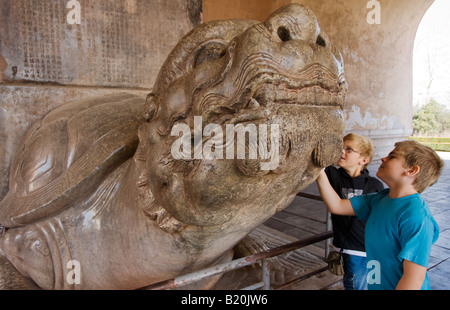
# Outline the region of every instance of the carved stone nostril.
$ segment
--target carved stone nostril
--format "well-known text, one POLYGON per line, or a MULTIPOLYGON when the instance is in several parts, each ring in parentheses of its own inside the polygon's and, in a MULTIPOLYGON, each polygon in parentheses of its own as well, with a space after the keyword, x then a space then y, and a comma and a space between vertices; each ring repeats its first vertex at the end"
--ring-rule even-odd
MULTIPOLYGON (((318 26, 317 18, 313 12, 308 8, 299 4, 291 4, 278 10, 271 15, 269 17, 265 22, 267 29, 271 32, 274 37, 279 38, 283 42, 294 40, 304 41, 314 45, 320 32, 320 28, 318 26)), ((316 43, 320 46, 323 42, 316 43)))
POLYGON ((277 31, 278 36, 280 39, 280 40, 284 42, 292 40, 291 34, 289 29, 283 26, 280 26, 277 31))
POLYGON ((316 44, 320 46, 325 47, 327 46, 325 39, 320 35, 319 35, 316 41, 316 44))

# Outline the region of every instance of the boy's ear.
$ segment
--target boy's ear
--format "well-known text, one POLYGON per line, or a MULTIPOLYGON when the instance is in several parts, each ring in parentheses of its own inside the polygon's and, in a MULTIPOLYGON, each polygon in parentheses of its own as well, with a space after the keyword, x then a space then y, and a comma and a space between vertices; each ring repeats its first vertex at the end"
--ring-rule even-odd
POLYGON ((410 176, 414 176, 418 174, 420 170, 420 167, 417 165, 416 165, 412 166, 413 167, 407 169, 406 172, 410 176))
POLYGON ((369 158, 367 157, 363 157, 365 158, 362 158, 360 162, 361 162, 361 166, 363 166, 369 163, 369 158))

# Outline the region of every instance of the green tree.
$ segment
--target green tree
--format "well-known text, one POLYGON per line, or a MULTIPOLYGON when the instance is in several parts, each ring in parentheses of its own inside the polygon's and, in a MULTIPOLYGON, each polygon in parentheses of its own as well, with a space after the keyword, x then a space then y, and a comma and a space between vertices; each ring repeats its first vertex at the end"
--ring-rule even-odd
POLYGON ((445 132, 450 129, 450 112, 445 105, 440 104, 435 100, 432 97, 429 102, 423 106, 415 109, 413 117, 413 125, 414 135, 434 135, 445 132))

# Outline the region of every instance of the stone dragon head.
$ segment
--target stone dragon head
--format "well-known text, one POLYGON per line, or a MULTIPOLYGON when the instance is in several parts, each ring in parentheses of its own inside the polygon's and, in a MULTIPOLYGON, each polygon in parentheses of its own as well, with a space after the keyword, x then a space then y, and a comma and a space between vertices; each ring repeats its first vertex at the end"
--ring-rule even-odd
POLYGON ((341 143, 345 125, 343 116, 346 88, 342 57, 321 29, 313 12, 302 5, 292 4, 275 12, 263 23, 245 20, 214 21, 201 25, 182 39, 169 56, 161 70, 152 92, 147 99, 147 122, 139 129, 140 145, 136 156, 143 183, 149 185, 153 199, 180 223, 204 226, 217 225, 228 221, 239 213, 272 214, 283 207, 302 189, 314 181, 319 169, 336 162, 341 150, 341 143), (174 144, 183 139, 174 128, 191 128, 183 135, 185 156, 177 159, 172 152, 174 144), (247 140, 232 139, 234 133, 229 131, 230 125, 247 130, 247 140), (264 157, 256 151, 267 137, 267 151, 278 158, 264 157), (236 151, 244 143, 246 158, 239 157, 236 151), (215 156, 205 156, 205 146, 212 150, 215 156), (248 133, 257 128, 258 139, 248 133), (274 164, 269 168, 263 168, 271 159, 274 164), (258 157, 249 158, 251 149, 258 157))

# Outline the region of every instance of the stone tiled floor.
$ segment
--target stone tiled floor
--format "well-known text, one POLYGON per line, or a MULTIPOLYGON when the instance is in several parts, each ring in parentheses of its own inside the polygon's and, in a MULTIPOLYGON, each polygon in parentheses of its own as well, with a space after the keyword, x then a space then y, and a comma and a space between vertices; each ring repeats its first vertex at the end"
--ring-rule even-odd
POLYGON ((437 241, 432 247, 429 268, 429 275, 431 288, 439 290, 450 290, 450 202, 450 153, 439 153, 445 162, 444 171, 439 180, 436 184, 428 189, 423 193, 423 197, 429 205, 434 217, 439 225, 440 231, 439 239, 437 241))
MULTIPOLYGON (((444 170, 438 182, 434 185, 426 190, 422 195, 430 207, 431 211, 439 226, 440 230, 440 235, 438 240, 432 247, 428 272, 432 290, 450 290, 450 179, 450 153, 439 153, 445 162, 444 170)), ((264 224, 271 228, 293 237, 301 239, 326 231, 326 209, 323 202, 297 196, 291 204, 284 210, 276 214, 264 224)), ((313 194, 318 194, 317 188, 314 184, 304 191, 313 194)), ((323 248, 325 247, 325 243, 323 242, 316 245, 323 248)))

